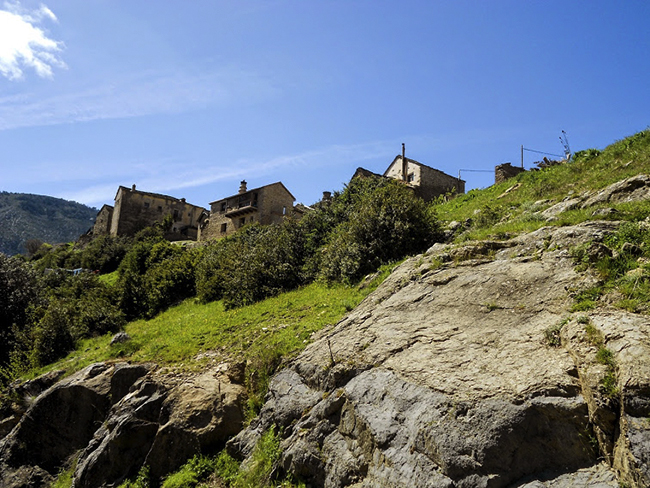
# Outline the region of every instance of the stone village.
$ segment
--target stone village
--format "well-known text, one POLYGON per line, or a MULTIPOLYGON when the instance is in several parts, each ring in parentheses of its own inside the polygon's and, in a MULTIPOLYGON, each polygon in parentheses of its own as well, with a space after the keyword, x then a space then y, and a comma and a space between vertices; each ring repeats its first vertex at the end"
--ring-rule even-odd
MULTIPOLYGON (((210 210, 188 203, 186 199, 138 190, 134 184, 131 188, 120 186, 116 193, 114 206, 104 205, 98 213, 91 232, 93 236, 108 235, 116 236, 133 235, 143 228, 162 221, 166 216, 171 216, 173 223, 167 238, 173 241, 185 240, 202 241, 221 238, 230 235, 245 225, 256 222, 265 225, 281 222, 285 217, 291 215, 298 218, 310 208, 300 204, 294 205, 295 198, 282 182, 277 182, 249 190, 246 181, 242 181, 238 193, 210 202, 210 210)), ((404 147, 401 155, 396 156, 382 175, 374 173, 361 167, 357 169, 352 178, 375 176, 403 181, 418 196, 427 202, 446 194, 463 194, 465 190, 465 181, 404 156, 404 147)), ((506 164, 495 167, 495 179, 497 183, 525 170, 506 164)), ((323 192, 323 200, 331 199, 331 193, 323 192)))

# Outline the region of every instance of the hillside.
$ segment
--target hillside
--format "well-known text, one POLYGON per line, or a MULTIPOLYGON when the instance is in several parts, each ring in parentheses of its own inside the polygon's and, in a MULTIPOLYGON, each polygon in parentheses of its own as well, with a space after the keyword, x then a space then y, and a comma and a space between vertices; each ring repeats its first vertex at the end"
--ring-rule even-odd
POLYGON ((98 210, 78 203, 47 196, 17 193, 0 192, 0 251, 8 255, 22 254, 26 253, 25 244, 28 240, 35 239, 51 244, 56 244, 74 241, 91 227, 98 210))
MULTIPOLYGON (((110 334, 82 340, 68 357, 37 371, 42 377, 14 384, 8 396, 17 402, 0 425, 0 486, 46 486, 58 477, 58 487, 134 486, 193 487, 404 487, 650 487, 650 131, 644 131, 603 149, 580 152, 572 162, 522 174, 504 183, 431 206, 428 211, 441 221, 439 232, 423 234, 426 246, 365 279, 329 285, 319 279, 288 292, 260 295, 236 302, 226 292, 276 286, 273 277, 280 273, 289 284, 296 247, 284 262, 272 246, 256 250, 233 238, 233 255, 223 246, 196 255, 197 266, 205 266, 202 286, 230 284, 208 303, 192 298, 125 324, 121 343, 110 334), (243 250, 249 274, 237 274, 242 266, 243 250), (71 430, 68 418, 80 419, 71 430)), ((171 273, 187 275, 189 256, 158 242, 150 252, 145 241, 136 246, 139 264, 178 254, 183 266, 153 269, 152 287, 160 294, 171 273)), ((329 272, 335 258, 355 271, 365 268, 331 243, 348 245, 360 257, 347 227, 338 227, 314 253, 325 258, 315 262, 329 272)), ((283 251, 300 240, 300 233, 284 234, 278 229, 283 251)), ((127 278, 143 290, 142 275, 105 276, 111 284, 127 278)), ((358 225, 374 206, 364 204, 354 218, 358 225)), ((274 233, 254 229, 249 238, 264 235, 266 247, 274 233)), ((355 195, 347 195, 334 210, 346 208, 355 195)), ((98 295, 80 308, 93 309, 98 295)), ((363 235, 374 233, 375 227, 363 225, 363 235)), ((334 214, 322 213, 321 227, 334 214)))

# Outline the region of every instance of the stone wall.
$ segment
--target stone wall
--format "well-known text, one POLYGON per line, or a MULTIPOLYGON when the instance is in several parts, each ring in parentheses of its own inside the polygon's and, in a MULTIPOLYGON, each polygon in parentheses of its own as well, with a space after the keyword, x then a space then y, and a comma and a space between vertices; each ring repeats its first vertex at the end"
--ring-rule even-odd
MULTIPOLYGON (((416 195, 428 202, 442 195, 449 193, 461 194, 465 192, 465 181, 410 159, 406 158, 407 164, 407 183, 413 188, 416 195)), ((387 177, 399 180, 404 180, 402 166, 402 156, 397 156, 383 175, 387 177)))
POLYGON ((111 235, 133 235, 140 230, 157 222, 162 222, 165 217, 169 215, 173 217, 173 224, 170 235, 171 239, 197 239, 198 220, 204 208, 188 204, 185 200, 163 195, 138 191, 134 187, 130 189, 120 186, 117 192, 110 231, 111 235))
POLYGON ((284 217, 292 212, 295 197, 279 182, 251 190, 247 190, 243 181, 240 193, 211 203, 211 210, 209 219, 200 226, 199 240, 203 241, 211 239, 218 239, 232 234, 247 224, 258 222, 263 225, 267 225, 281 222, 284 217))
POLYGON ((104 235, 108 235, 110 232, 113 215, 113 207, 108 205, 104 205, 100 210, 97 215, 93 229, 92 233, 96 236, 104 235))
POLYGON ((498 184, 521 173, 526 171, 525 168, 512 166, 511 163, 505 163, 495 167, 495 184, 498 184))

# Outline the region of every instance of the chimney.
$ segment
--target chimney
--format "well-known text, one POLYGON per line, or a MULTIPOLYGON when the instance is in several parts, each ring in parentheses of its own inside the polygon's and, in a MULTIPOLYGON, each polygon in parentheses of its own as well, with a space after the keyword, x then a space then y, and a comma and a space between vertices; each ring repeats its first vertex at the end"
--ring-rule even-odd
POLYGON ((402 143, 402 177, 404 182, 408 182, 408 174, 407 176, 408 166, 407 161, 405 157, 405 145, 406 144, 402 143))
POLYGON ((244 180, 242 180, 240 184, 239 193, 241 194, 246 192, 247 190, 247 182, 244 180))
POLYGON ((131 191, 135 191, 136 189, 136 184, 133 184, 131 190, 131 191))
POLYGON ((327 191, 323 191, 323 196, 322 201, 327 202, 329 202, 331 199, 331 192, 327 191))

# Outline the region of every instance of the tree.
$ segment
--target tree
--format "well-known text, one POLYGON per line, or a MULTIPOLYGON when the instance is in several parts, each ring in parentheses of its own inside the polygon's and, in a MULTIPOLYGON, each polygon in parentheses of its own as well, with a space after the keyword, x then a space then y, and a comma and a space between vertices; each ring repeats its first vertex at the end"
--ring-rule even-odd
POLYGON ((38 303, 40 299, 40 289, 36 275, 29 265, 0 253, 0 365, 6 364, 9 359, 9 355, 14 346, 15 338, 15 330, 20 330, 26 326, 28 319, 28 310, 30 306, 38 303))

